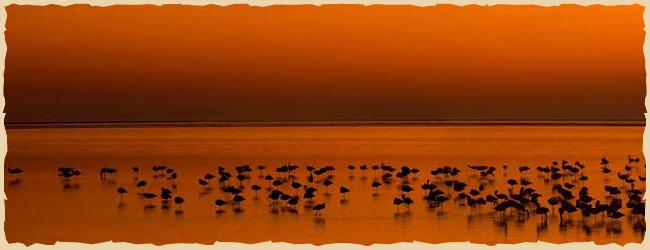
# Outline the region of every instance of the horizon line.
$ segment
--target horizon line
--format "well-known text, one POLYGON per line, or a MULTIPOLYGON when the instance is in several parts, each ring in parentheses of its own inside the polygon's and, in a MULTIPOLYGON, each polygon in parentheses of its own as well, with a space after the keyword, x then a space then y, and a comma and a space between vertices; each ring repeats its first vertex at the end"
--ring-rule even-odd
POLYGON ((168 127, 318 127, 351 126, 645 126, 645 120, 418 120, 405 120, 401 121, 153 121, 113 121, 69 122, 49 122, 27 123, 4 123, 5 129, 57 128, 123 128, 168 127))

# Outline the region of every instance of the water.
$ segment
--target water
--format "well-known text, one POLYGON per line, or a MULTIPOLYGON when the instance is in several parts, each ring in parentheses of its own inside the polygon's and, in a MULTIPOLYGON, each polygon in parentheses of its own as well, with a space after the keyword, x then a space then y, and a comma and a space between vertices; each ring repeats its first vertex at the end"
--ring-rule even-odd
MULTIPOLYGON (((7 195, 5 232, 9 242, 52 244, 57 241, 94 242, 108 241, 157 244, 186 242, 209 243, 219 241, 251 243, 265 241, 320 244, 338 242, 349 242, 363 244, 417 241, 433 243, 463 241, 492 244, 533 241, 562 242, 594 241, 599 244, 641 242, 644 233, 634 229, 641 219, 627 216, 617 221, 590 218, 584 223, 578 212, 572 216, 572 221, 561 227, 557 215, 549 215, 548 228, 540 227, 540 218, 534 214, 522 223, 511 217, 505 225, 492 214, 490 204, 478 211, 449 202, 441 209, 426 209, 419 186, 428 179, 436 181, 429 173, 434 167, 446 165, 458 167, 462 172, 458 179, 469 183, 469 188, 477 188, 477 181, 467 164, 486 164, 498 167, 494 185, 487 185, 485 194, 497 189, 506 192, 505 179, 520 177, 517 166, 548 166, 555 160, 582 161, 587 167, 584 172, 591 178, 585 183, 594 198, 604 199, 603 186, 605 177, 600 173, 599 158, 606 154, 615 173, 622 170, 629 154, 642 156, 642 126, 609 127, 605 126, 440 126, 342 127, 141 128, 7 129, 9 152, 5 166, 25 169, 19 179, 5 175, 5 191, 7 195), (240 164, 265 165, 272 169, 288 162, 301 166, 297 177, 299 182, 306 183, 304 165, 324 166, 331 165, 337 168, 329 196, 322 195, 326 189, 319 184, 316 201, 328 204, 320 219, 300 203, 297 213, 283 211, 271 213, 264 188, 256 201, 250 185, 255 183, 267 187, 256 171, 250 180, 245 181, 243 212, 236 213, 228 205, 223 213, 215 213, 214 199, 225 197, 219 190, 203 195, 197 180, 208 172, 216 175, 218 165, 230 170, 240 164), (391 200, 399 194, 399 180, 380 186, 378 196, 372 196, 373 171, 366 171, 362 179, 358 164, 381 164, 418 167, 422 172, 408 181, 417 190, 411 193, 415 201, 409 212, 402 206, 399 214, 391 200), (172 181, 152 177, 151 165, 166 165, 178 171, 176 195, 184 196, 183 214, 175 214, 174 209, 162 210, 158 199, 154 200, 155 208, 144 210, 146 202, 139 197, 131 167, 136 165, 142 168, 139 178, 148 181, 147 191, 159 194, 161 186, 170 186, 172 181), (82 176, 73 179, 66 189, 55 170, 63 164, 82 170, 82 176), (114 180, 99 180, 99 167, 112 166, 119 170, 114 180), (115 191, 120 185, 131 192, 124 196, 124 206, 119 206, 120 198, 115 191), (341 184, 351 190, 343 204, 338 190, 341 184), (347 168, 350 164, 358 166, 351 178, 347 168), (502 164, 510 166, 504 174, 502 164)), ((548 198, 550 187, 534 170, 524 175, 534 183, 532 187, 548 198)), ((643 157, 632 174, 645 176, 645 162, 643 157)), ((623 185, 614 174, 610 175, 608 185, 623 185)), ((293 193, 286 183, 281 190, 293 193)))

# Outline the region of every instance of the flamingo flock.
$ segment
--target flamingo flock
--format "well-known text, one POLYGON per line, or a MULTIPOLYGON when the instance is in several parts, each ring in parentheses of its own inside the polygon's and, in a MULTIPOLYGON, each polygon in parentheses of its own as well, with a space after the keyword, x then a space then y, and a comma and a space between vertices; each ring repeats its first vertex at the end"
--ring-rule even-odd
MULTIPOLYGON (((514 169, 519 173, 513 176, 507 172, 509 166, 468 165, 464 168, 445 166, 431 168, 420 186, 413 186, 413 180, 423 177, 420 169, 407 166, 395 167, 386 164, 347 166, 347 173, 351 180, 358 172, 362 180, 371 179, 366 185, 373 197, 382 195, 379 189, 395 183, 398 190, 390 205, 395 206, 396 213, 411 213, 411 207, 420 203, 428 210, 444 215, 444 204, 469 208, 471 214, 492 214, 495 220, 502 222, 510 220, 525 221, 538 215, 541 227, 547 226, 549 216, 558 216, 560 226, 569 221, 580 220, 584 223, 609 220, 614 221, 627 216, 644 222, 645 210, 645 165, 640 167, 640 158, 629 156, 623 170, 614 175, 608 158, 602 155, 599 168, 600 176, 588 176, 585 170, 587 166, 579 161, 571 162, 567 160, 555 161, 546 166, 520 166, 514 169), (593 190, 586 186, 585 181, 600 180, 605 197, 595 198, 593 190), (537 180, 549 189, 544 192, 533 188, 534 182, 530 172, 536 172, 537 180), (499 184, 496 177, 500 173, 504 177, 499 184)), ((342 204, 350 200, 354 190, 335 182, 336 168, 332 166, 299 166, 288 163, 274 168, 260 165, 254 169, 248 165, 236 166, 232 172, 221 166, 217 167, 215 172, 208 172, 198 177, 196 182, 200 189, 200 195, 210 195, 216 190, 218 196, 213 202, 216 213, 227 213, 226 207, 231 207, 233 212, 240 213, 245 212, 242 204, 248 202, 243 192, 249 188, 254 195, 251 200, 266 199, 270 213, 290 212, 299 214, 298 205, 311 210, 315 217, 323 217, 328 206, 323 200, 331 195, 331 186, 336 186, 342 204), (304 171, 304 175, 298 175, 297 171, 304 171)), ((159 192, 152 191, 142 174, 141 167, 131 167, 134 184, 131 188, 137 189, 136 195, 145 201, 144 209, 154 209, 159 201, 161 209, 169 209, 173 201, 176 214, 183 214, 182 205, 186 202, 185 198, 175 194, 179 187, 175 180, 180 176, 175 169, 162 165, 151 167, 152 179, 162 178, 168 180, 159 192)), ((81 178, 81 172, 73 167, 65 166, 57 169, 57 174, 66 188, 70 188, 75 178, 81 178)), ((118 168, 102 167, 99 171, 99 179, 104 180, 117 178, 118 168)), ((125 206, 124 195, 130 195, 129 188, 123 186, 116 189, 120 206, 125 206)), ((9 175, 16 179, 25 174, 22 168, 7 168, 9 175)))

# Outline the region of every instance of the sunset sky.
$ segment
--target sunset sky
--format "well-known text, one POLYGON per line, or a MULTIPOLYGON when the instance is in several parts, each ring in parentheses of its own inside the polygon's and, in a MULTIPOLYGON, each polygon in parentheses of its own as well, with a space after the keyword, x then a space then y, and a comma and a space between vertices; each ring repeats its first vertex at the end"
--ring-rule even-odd
POLYGON ((447 5, 432 7, 396 6, 276 6, 272 7, 218 6, 196 7, 186 6, 44 7, 11 5, 7 9, 7 53, 5 77, 6 123, 109 121, 266 121, 355 120, 502 120, 506 119, 545 120, 549 119, 578 120, 644 119, 645 73, 642 47, 645 34, 641 6, 582 6, 538 7, 529 6, 461 7, 447 5))

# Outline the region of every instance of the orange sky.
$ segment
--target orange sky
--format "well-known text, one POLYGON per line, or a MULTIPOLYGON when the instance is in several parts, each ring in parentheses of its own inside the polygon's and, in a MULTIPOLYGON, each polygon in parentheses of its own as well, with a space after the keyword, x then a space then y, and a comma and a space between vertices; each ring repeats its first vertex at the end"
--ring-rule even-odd
POLYGON ((644 37, 642 6, 590 6, 535 7, 531 6, 461 7, 447 5, 434 7, 392 6, 348 6, 200 7, 185 6, 45 7, 11 5, 7 9, 8 15, 6 36, 8 47, 5 76, 6 122, 143 121, 254 121, 333 120, 566 119, 642 119, 644 114, 645 74, 642 46, 644 37))

